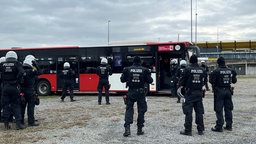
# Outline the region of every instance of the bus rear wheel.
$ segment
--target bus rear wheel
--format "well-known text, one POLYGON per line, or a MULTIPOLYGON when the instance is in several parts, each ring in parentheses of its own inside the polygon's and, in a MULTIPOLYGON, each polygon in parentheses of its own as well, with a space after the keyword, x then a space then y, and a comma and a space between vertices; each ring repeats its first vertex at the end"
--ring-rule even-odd
POLYGON ((38 95, 45 96, 49 95, 50 93, 50 83, 49 82, 45 80, 42 80, 38 82, 36 92, 37 90, 38 95))

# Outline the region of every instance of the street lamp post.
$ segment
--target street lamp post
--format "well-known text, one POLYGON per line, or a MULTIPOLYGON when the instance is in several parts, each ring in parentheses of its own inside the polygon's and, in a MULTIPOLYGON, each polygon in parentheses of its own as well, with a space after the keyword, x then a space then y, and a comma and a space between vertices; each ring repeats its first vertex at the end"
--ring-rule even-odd
POLYGON ((109 44, 109 36, 110 30, 109 29, 109 25, 111 21, 109 19, 108 22, 108 46, 109 44))
POLYGON ((193 8, 192 4, 192 0, 191 1, 191 42, 193 42, 193 30, 192 30, 193 28, 192 19, 193 21, 192 16, 192 8, 193 8))

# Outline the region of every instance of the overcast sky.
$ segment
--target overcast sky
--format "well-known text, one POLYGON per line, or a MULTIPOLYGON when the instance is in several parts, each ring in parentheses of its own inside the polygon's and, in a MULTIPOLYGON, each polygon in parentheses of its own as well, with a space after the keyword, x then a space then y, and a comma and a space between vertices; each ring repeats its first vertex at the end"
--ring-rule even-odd
MULTIPOLYGON (((67 45, 87 46, 90 45, 107 45, 108 41, 108 23, 109 25, 109 39, 110 43, 120 41, 191 41, 191 0, 0 0, 0 48, 13 47, 39 47, 44 46, 67 45)), ((193 41, 195 41, 195 23, 197 23, 197 42, 213 41, 256 40, 256 0, 193 0, 193 21, 192 19, 193 27, 193 41), (196 10, 198 14, 196 18, 195 14, 196 10)))

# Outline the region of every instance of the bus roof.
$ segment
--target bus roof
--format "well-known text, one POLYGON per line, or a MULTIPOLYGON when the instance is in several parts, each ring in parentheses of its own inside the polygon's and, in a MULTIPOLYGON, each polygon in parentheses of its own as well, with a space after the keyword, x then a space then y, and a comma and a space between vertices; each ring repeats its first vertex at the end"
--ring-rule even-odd
POLYGON ((23 50, 42 50, 53 49, 57 49, 74 48, 87 48, 92 47, 90 48, 95 47, 111 47, 124 46, 128 46, 145 45, 162 45, 179 44, 185 44, 187 46, 193 45, 189 42, 185 41, 179 42, 175 42, 169 41, 167 42, 150 42, 134 43, 113 43, 109 45, 101 45, 85 46, 81 46, 83 47, 77 46, 55 46, 39 47, 34 47, 26 48, 20 47, 4 48, 0 48, 0 51, 8 51, 12 50, 16 51, 23 50))
POLYGON ((11 50, 16 50, 14 51, 19 50, 31 50, 38 49, 36 50, 43 49, 58 49, 73 48, 80 48, 77 46, 50 46, 52 47, 48 46, 46 47, 36 47, 38 48, 34 47, 28 48, 19 47, 5 48, 0 48, 0 51, 4 50, 2 51, 11 50))
POLYGON ((169 42, 147 42, 147 45, 153 45, 166 44, 184 44, 184 42, 186 46, 193 45, 191 43, 187 41, 177 42, 167 41, 169 42))

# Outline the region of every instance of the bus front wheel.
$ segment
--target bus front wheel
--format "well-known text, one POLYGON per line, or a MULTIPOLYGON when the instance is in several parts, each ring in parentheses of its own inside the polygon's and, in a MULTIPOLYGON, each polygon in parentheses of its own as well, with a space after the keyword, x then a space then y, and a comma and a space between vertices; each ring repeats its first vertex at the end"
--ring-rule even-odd
POLYGON ((49 82, 45 80, 42 80, 38 82, 37 87, 37 91, 38 95, 45 96, 49 95, 50 93, 50 83, 49 82))

